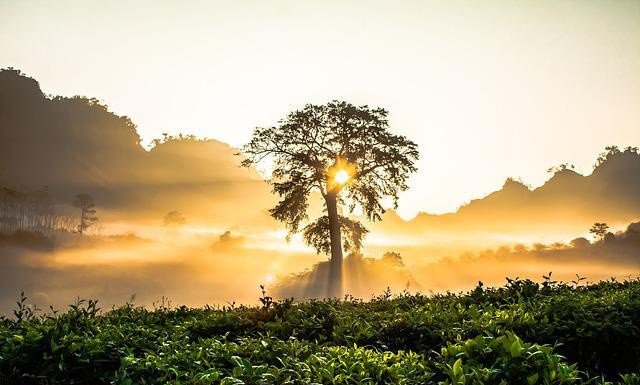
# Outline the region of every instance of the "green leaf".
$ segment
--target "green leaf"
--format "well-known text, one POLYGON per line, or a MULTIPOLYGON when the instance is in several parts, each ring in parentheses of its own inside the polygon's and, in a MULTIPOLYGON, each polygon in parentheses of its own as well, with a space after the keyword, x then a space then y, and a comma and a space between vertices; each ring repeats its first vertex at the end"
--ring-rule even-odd
POLYGON ((461 374, 462 374, 462 359, 460 358, 458 358, 455 362, 452 369, 453 370, 453 374, 457 377, 461 374))
POLYGON ((50 344, 51 350, 52 352, 56 352, 58 349, 58 347, 54 340, 55 339, 51 339, 50 344))
POLYGON ((527 377, 527 381, 529 385, 533 385, 537 382, 539 377, 538 373, 534 373, 533 375, 527 377))
POLYGON ((245 384, 242 380, 232 377, 225 377, 221 382, 222 385, 241 385, 245 384))
POLYGON ((522 353, 522 347, 520 342, 517 338, 511 345, 510 352, 512 357, 520 357, 522 353))

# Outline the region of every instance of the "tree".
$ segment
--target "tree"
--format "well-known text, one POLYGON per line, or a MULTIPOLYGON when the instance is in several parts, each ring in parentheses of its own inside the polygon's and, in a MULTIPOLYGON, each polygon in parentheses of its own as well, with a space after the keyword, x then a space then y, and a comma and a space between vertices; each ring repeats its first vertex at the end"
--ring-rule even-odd
POLYGON ((608 232, 609 226, 605 223, 595 223, 591 228, 589 231, 591 233, 602 241, 603 241, 605 237, 608 232))
POLYGON ((185 217, 183 216, 181 212, 177 211, 169 211, 165 216, 163 221, 165 226, 179 226, 183 225, 188 222, 187 221, 185 217))
POLYGON ((574 239, 570 242, 570 243, 573 248, 585 248, 591 246, 590 241, 583 237, 579 237, 574 239))
POLYGON ((567 163, 564 163, 557 166, 550 167, 547 171, 549 173, 555 174, 566 170, 575 170, 575 165, 567 163))
POLYGON ((80 223, 77 228, 77 232, 81 234, 97 221, 99 219, 94 215, 96 214, 95 205, 93 198, 89 194, 83 193, 76 195, 73 202, 73 206, 80 209, 81 215, 80 219, 80 223))
POLYGON ((384 262, 391 266, 402 267, 404 267, 404 263, 400 254, 401 253, 388 251, 384 253, 381 259, 384 262))
MULTIPOLYGON (((597 159, 596 163, 594 165, 594 169, 601 165, 608 160, 612 158, 621 153, 621 152, 618 146, 612 145, 611 146, 607 146, 605 147, 605 151, 601 153, 597 159)), ((630 148, 629 152, 632 152, 633 148, 630 148)))
POLYGON ((347 251, 358 251, 367 230, 361 223, 342 215, 345 204, 351 214, 357 207, 371 221, 379 220, 384 212, 383 199, 390 197, 396 209, 399 192, 407 189, 406 181, 410 173, 417 171, 414 163, 419 157, 417 145, 405 137, 388 132, 387 111, 381 108, 370 108, 366 106, 355 106, 347 102, 335 101, 322 105, 307 104, 303 109, 292 112, 275 126, 255 129, 250 142, 243 147, 241 152, 245 157, 241 164, 246 167, 258 164, 270 165, 272 173, 270 182, 274 191, 281 199, 270 211, 272 217, 285 223, 290 235, 302 231, 304 240, 319 252, 330 253, 329 297, 342 297, 342 275, 343 245, 347 251), (303 227, 308 218, 309 199, 314 191, 322 197, 326 214, 303 227))

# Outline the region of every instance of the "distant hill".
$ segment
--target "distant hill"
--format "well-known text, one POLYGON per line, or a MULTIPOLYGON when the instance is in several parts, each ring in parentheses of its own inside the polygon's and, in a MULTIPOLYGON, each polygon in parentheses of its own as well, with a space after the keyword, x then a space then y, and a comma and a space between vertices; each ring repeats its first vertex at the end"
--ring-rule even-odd
POLYGON ((602 154, 591 175, 582 175, 570 169, 557 170, 550 179, 540 187, 532 190, 521 182, 508 178, 500 190, 462 206, 454 213, 439 215, 421 213, 409 221, 403 221, 392 212, 387 214, 384 221, 375 227, 390 232, 406 233, 443 232, 493 232, 512 233, 538 231, 543 232, 565 232, 586 231, 587 226, 597 221, 618 224, 628 223, 640 217, 640 155, 637 148, 628 148, 621 151, 614 147, 602 154))
POLYGON ((83 97, 51 97, 43 94, 37 82, 15 70, 1 70, 0 75, 0 175, 0 185, 23 191, 33 191, 47 187, 57 203, 69 203, 78 192, 87 192, 94 196, 100 211, 110 210, 137 217, 142 213, 160 218, 169 210, 180 210, 191 220, 194 216, 206 217, 213 221, 225 223, 230 226, 243 222, 254 222, 257 216, 264 217, 271 198, 267 186, 256 172, 239 167, 240 158, 233 155, 237 150, 215 140, 200 140, 190 136, 168 137, 156 141, 150 152, 141 147, 135 124, 127 117, 117 116, 96 100, 83 97), (237 204, 253 207, 253 213, 247 209, 237 213, 237 204))
MULTIPOLYGON (((143 214, 160 220, 167 211, 179 210, 189 219, 196 218, 230 226, 246 223, 276 227, 266 212, 275 200, 266 184, 255 171, 238 167, 240 159, 233 155, 237 150, 215 140, 201 140, 190 136, 168 137, 157 141, 149 152, 142 147, 134 124, 129 118, 116 115, 96 100, 83 97, 53 97, 44 95, 36 81, 15 70, 0 70, 0 185, 24 191, 33 191, 47 187, 58 203, 69 203, 75 193, 86 192, 93 194, 99 208, 118 212, 118 219, 125 215, 136 218, 143 214)), ((508 178, 500 190, 462 206, 457 212, 441 215, 422 213, 405 222, 392 211, 387 212, 382 222, 371 225, 373 231, 400 234, 448 233, 453 234, 496 232, 505 233, 561 233, 574 234, 585 231, 595 221, 624 224, 640 219, 640 156, 637 149, 610 149, 602 155, 592 173, 586 177, 568 169, 559 170, 541 187, 531 190, 520 182, 508 178)))

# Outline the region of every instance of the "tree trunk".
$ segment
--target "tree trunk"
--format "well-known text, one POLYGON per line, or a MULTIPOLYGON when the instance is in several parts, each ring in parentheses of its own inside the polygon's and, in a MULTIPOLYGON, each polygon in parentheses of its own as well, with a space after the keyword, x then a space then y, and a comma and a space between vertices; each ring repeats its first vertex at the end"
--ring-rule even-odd
POLYGON ((81 220, 79 228, 79 232, 82 236, 84 230, 85 224, 85 213, 84 209, 81 208, 81 220))
POLYGON ((341 298, 343 294, 342 267, 343 258, 341 236, 340 226, 337 208, 337 198, 335 192, 329 192, 326 197, 326 199, 330 229, 331 251, 331 256, 329 270, 328 293, 328 297, 341 298))

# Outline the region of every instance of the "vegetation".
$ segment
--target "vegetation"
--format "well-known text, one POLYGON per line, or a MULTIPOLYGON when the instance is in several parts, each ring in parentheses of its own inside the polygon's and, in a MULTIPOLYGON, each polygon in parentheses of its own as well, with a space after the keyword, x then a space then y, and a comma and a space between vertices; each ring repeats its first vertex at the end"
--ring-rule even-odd
POLYGON ((603 241, 604 241, 605 237, 609 231, 609 226, 605 223, 596 223, 590 228, 589 232, 595 236, 596 236, 598 240, 603 241))
POLYGON ((0 187, 0 233, 11 233, 19 231, 40 232, 40 233, 49 234, 57 230, 65 230, 69 231, 75 227, 75 218, 58 205, 55 205, 48 189, 46 188, 31 192, 25 192, 5 187, 0 187))
POLYGON ((341 206, 347 203, 350 213, 359 208, 371 221, 380 220, 384 210, 382 203, 385 198, 391 198, 396 207, 399 192, 407 189, 406 182, 409 174, 417 170, 414 164, 419 155, 417 145, 403 136, 391 134, 388 130, 387 111, 381 108, 371 108, 334 100, 324 105, 307 105, 301 110, 292 112, 275 127, 257 128, 248 144, 241 150, 245 158, 241 164, 247 168, 265 162, 271 162, 273 191, 282 198, 270 212, 272 217, 285 223, 291 234, 303 230, 304 240, 319 252, 330 253, 331 259, 329 271, 329 297, 342 297, 342 275, 343 245, 347 251, 357 252, 366 231, 363 225, 341 214, 341 206), (314 191, 323 197, 326 215, 300 228, 308 218, 309 196, 314 191), (347 235, 343 244, 342 233, 347 235))
POLYGON ((605 163, 606 161, 611 159, 621 154, 633 154, 640 155, 640 148, 636 147, 629 146, 625 147, 623 151, 620 150, 618 146, 611 145, 605 147, 605 151, 600 154, 596 161, 594 165, 594 169, 605 163))
POLYGON ((553 166, 548 169, 547 172, 553 174, 567 170, 570 170, 575 171, 575 164, 564 163, 557 166, 553 166))
POLYGON ((85 193, 75 195, 72 205, 80 210, 80 223, 79 223, 76 231, 82 234, 92 225, 98 221, 96 214, 95 205, 93 198, 89 194, 85 193))
POLYGON ((102 313, 94 301, 80 301, 63 313, 53 311, 47 315, 38 315, 21 298, 12 318, 0 320, 0 383, 23 384, 244 384, 604 384, 609 383, 640 384, 640 279, 621 282, 613 280, 585 286, 554 282, 549 274, 541 284, 526 280, 509 280, 503 288, 486 288, 481 284, 465 295, 449 293, 431 296, 403 294, 394 297, 387 293, 365 302, 351 298, 296 303, 290 300, 275 302, 263 292, 260 307, 170 308, 165 301, 150 310, 130 304, 102 313))
POLYGON ((169 211, 165 216, 163 222, 165 226, 175 226, 175 227, 183 225, 187 223, 186 219, 181 212, 177 211, 169 211))

